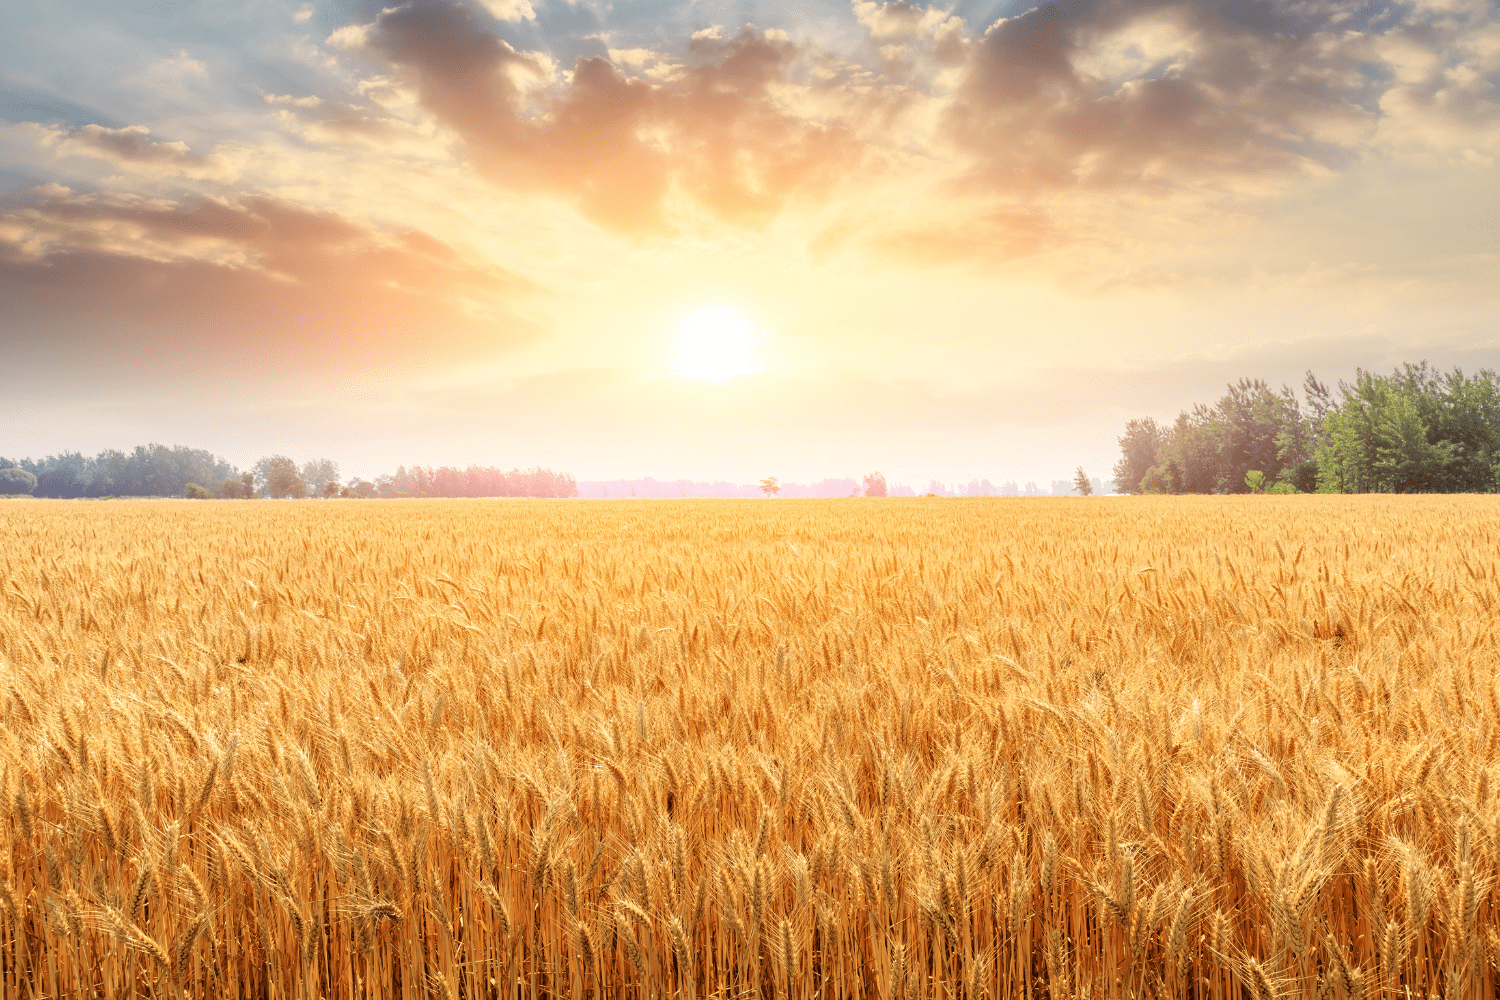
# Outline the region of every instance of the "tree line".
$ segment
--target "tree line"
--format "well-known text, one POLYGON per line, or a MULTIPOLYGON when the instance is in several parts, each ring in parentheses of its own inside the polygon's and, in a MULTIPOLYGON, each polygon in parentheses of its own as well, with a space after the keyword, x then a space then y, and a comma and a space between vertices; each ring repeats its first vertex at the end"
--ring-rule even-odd
POLYGON ((110 449, 91 457, 72 451, 37 459, 0 460, 0 494, 25 494, 53 498, 98 498, 122 496, 184 497, 194 499, 308 498, 491 497, 577 497, 577 485, 571 475, 540 468, 507 470, 472 465, 466 468, 399 467, 395 473, 378 476, 372 481, 356 477, 341 482, 338 463, 324 457, 299 464, 285 455, 266 456, 245 471, 206 450, 153 444, 136 447, 130 454, 110 449))
MULTIPOLYGON (((74 450, 36 460, 29 459, 11 460, 0 458, 0 470, 17 469, 35 479, 32 488, 13 492, 28 492, 41 497, 68 498, 119 496, 183 496, 189 483, 218 484, 241 474, 235 466, 205 450, 180 446, 170 447, 155 443, 137 447, 128 453, 110 449, 90 458, 74 450)), ((18 482, 25 482, 21 477, 11 477, 18 482)))
POLYGON ((1119 440, 1122 455, 1114 470, 1115 487, 1121 493, 1415 493, 1500 493, 1500 376, 1488 369, 1468 377, 1459 369, 1443 373, 1423 363, 1403 365, 1388 376, 1358 370, 1353 382, 1340 381, 1335 392, 1308 371, 1299 397, 1289 386, 1276 391, 1260 379, 1241 379, 1214 405, 1198 404, 1163 426, 1148 417, 1129 421, 1119 440))
POLYGON ((541 468, 504 470, 499 468, 471 465, 465 468, 443 466, 435 468, 418 466, 398 468, 394 474, 379 476, 369 485, 378 497, 420 496, 453 498, 488 497, 572 498, 579 496, 578 484, 572 475, 541 468))

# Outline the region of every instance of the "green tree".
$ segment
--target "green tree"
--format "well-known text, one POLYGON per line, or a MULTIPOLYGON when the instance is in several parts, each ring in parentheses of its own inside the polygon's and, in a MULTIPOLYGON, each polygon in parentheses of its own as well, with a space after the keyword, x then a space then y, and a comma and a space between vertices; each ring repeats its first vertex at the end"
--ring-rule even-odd
POLYGON ((1266 480, 1277 481, 1291 469, 1311 458, 1305 423, 1296 395, 1287 386, 1275 393, 1263 379, 1241 379, 1230 387, 1215 409, 1221 425, 1220 479, 1215 492, 1239 492, 1245 489, 1245 476, 1251 469, 1263 471, 1266 480))
POLYGON ((1340 398, 1324 416, 1316 452, 1320 492, 1489 492, 1496 488, 1492 469, 1500 449, 1500 386, 1494 373, 1486 370, 1470 380, 1458 370, 1444 376, 1424 364, 1409 364, 1385 377, 1358 369, 1353 383, 1340 383, 1340 398))
POLYGON ((198 499, 203 500, 210 499, 212 496, 208 490, 196 483, 189 482, 185 486, 183 495, 187 499, 198 499))
POLYGON ((22 468, 13 466, 6 468, 0 469, 0 495, 28 495, 33 493, 37 485, 37 477, 32 473, 22 468))
POLYGON ((1420 416, 1417 403, 1409 394, 1401 393, 1391 400, 1379 417, 1376 435, 1376 477, 1383 491, 1398 493, 1439 492, 1449 478, 1449 471, 1456 461, 1454 444, 1449 441, 1431 442, 1427 424, 1420 416))
POLYGON ((1176 461, 1169 461, 1152 466, 1141 481, 1136 492, 1144 494, 1176 494, 1181 492, 1181 473, 1176 461))
POLYGON ((1225 434, 1213 408, 1198 403, 1192 410, 1180 413, 1158 453, 1157 467, 1163 473, 1151 480, 1156 492, 1169 483, 1171 488, 1165 492, 1180 493, 1212 493, 1223 479, 1221 468, 1221 444, 1225 434))
POLYGON ((1276 392, 1262 379, 1240 379, 1212 406, 1197 404, 1181 413, 1169 428, 1161 429, 1149 421, 1132 421, 1121 439, 1122 457, 1116 468, 1116 486, 1129 486, 1132 475, 1139 473, 1135 492, 1233 493, 1246 491, 1246 473, 1259 469, 1267 481, 1288 481, 1303 489, 1311 489, 1317 476, 1313 456, 1314 431, 1293 391, 1287 386, 1276 392))

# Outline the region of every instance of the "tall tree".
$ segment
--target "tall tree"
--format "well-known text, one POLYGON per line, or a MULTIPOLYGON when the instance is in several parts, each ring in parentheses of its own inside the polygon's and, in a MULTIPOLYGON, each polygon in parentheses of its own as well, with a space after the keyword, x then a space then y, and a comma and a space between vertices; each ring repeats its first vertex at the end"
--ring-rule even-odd
POLYGON ((1076 470, 1073 482, 1073 491, 1084 497, 1092 495, 1093 491, 1093 485, 1081 465, 1076 470))
POLYGON ((304 463, 300 474, 309 494, 315 496, 328 496, 327 487, 331 484, 337 487, 339 480, 339 467, 337 463, 327 458, 321 458, 304 463))
POLYGON ((888 493, 888 484, 883 474, 877 471, 867 474, 863 477, 863 495, 867 497, 886 497, 888 493))
POLYGON ((1123 455, 1112 471, 1116 492, 1128 494, 1140 492, 1142 479, 1157 462, 1157 454, 1166 436, 1153 419, 1148 417, 1129 421, 1126 426, 1125 434, 1118 438, 1123 455))
POLYGON ((300 499, 306 496, 306 483, 302 478, 295 462, 289 457, 282 455, 273 455, 261 459, 256 463, 255 470, 257 485, 264 494, 273 499, 291 498, 300 499))

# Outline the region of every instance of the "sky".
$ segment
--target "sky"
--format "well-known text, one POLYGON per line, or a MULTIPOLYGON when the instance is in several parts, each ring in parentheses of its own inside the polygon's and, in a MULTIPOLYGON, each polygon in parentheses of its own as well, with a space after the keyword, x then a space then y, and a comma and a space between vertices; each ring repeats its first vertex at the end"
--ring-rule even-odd
POLYGON ((17 457, 158 442, 206 448, 244 467, 265 454, 335 458, 348 474, 373 475, 404 463, 548 466, 587 480, 626 477, 803 481, 881 471, 895 483, 1108 476, 1127 418, 1169 418, 1242 376, 1298 385, 1309 368, 1328 382, 1414 360, 1471 371, 1500 363, 1500 7, 1488 0, 1375 3, 1227 0, 970 0, 924 5, 895 0, 423 0, 387 6, 367 0, 6 0, 0 51, 0 454, 17 457))

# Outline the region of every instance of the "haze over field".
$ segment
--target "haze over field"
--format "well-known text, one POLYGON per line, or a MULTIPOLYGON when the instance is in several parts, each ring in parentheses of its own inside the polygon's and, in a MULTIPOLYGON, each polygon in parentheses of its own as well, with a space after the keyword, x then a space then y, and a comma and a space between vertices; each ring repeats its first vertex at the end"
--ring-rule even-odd
POLYGON ((1309 367, 1329 381, 1424 358, 1437 367, 1494 365, 1500 304, 1496 155, 1500 155, 1500 15, 1488 0, 1393 3, 1073 0, 1044 7, 980 0, 941 5, 820 0, 612 4, 555 0, 292 2, 10 0, 0 77, 0 454, 92 453, 151 440, 206 445, 246 468, 261 454, 337 455, 347 471, 370 476, 413 454, 427 462, 566 469, 580 479, 817 480, 881 470, 894 482, 1055 481, 1079 466, 1106 477, 1126 419, 1174 414, 1244 376, 1297 384, 1309 367))

